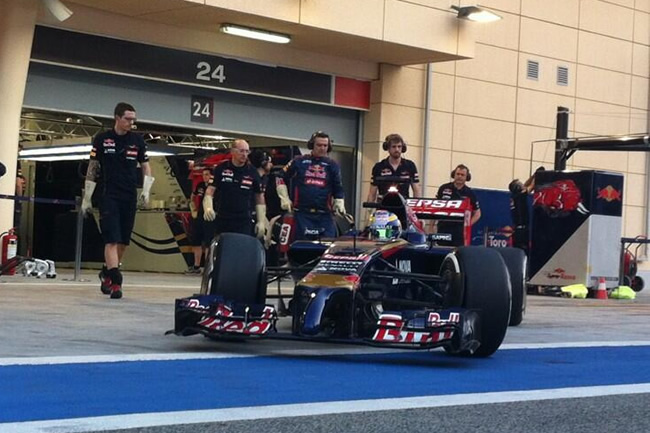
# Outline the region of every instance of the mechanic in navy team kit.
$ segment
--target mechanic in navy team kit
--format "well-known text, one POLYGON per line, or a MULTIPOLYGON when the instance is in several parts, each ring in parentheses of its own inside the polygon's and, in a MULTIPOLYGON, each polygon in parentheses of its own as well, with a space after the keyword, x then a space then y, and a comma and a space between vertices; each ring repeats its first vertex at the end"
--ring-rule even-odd
POLYGON ((340 215, 346 215, 344 203, 344 192, 342 184, 340 168, 336 162, 327 156, 332 149, 332 141, 327 133, 320 131, 313 133, 307 144, 312 153, 307 155, 297 156, 284 167, 284 181, 276 186, 282 209, 291 212, 293 208, 296 224, 295 231, 296 239, 303 239, 317 236, 330 237, 336 237, 337 231, 332 211, 340 215), (290 199, 287 185, 291 185, 293 201, 290 199))
POLYGON ((523 183, 518 179, 514 179, 508 186, 511 194, 510 203, 511 216, 513 221, 513 246, 521 249, 528 254, 530 238, 529 233, 529 219, 530 221, 528 198, 529 194, 534 190, 535 184, 534 179, 535 173, 546 170, 542 165, 523 183))
POLYGON ((385 195, 391 185, 396 185, 402 196, 406 198, 410 197, 409 191, 412 187, 413 193, 413 197, 421 197, 418 172, 414 162, 401 156, 407 151, 407 145, 399 134, 390 134, 385 139, 382 145, 383 150, 388 152, 389 156, 375 164, 372 170, 371 183, 367 201, 370 202, 375 202, 379 196, 385 195), (384 176, 388 176, 399 179, 405 182, 396 183, 393 181, 385 182, 380 180, 384 176))
POLYGON ((190 197, 191 225, 191 244, 193 248, 194 260, 194 264, 187 269, 186 274, 201 274, 200 270, 202 258, 207 258, 207 254, 208 248, 214 236, 214 221, 206 221, 204 218, 203 199, 211 176, 211 169, 207 168, 203 168, 202 173, 202 181, 197 184, 190 197))
MULTIPOLYGON (((469 197, 472 208, 471 225, 475 224, 481 217, 481 212, 479 203, 473 191, 465 183, 471 181, 471 173, 468 167, 460 163, 451 173, 451 176, 454 180, 439 187, 436 198, 441 199, 463 200, 464 198, 469 197)), ((452 234, 452 245, 459 246, 464 245, 463 238, 463 224, 457 222, 439 221, 437 231, 440 233, 448 233, 452 234)))
POLYGON ((205 221, 215 221, 215 231, 217 235, 228 232, 254 235, 260 239, 263 239, 268 229, 268 222, 266 218, 266 209, 260 177, 256 169, 249 163, 248 158, 250 151, 248 143, 242 139, 236 139, 233 143, 231 149, 231 159, 220 164, 215 167, 203 200, 204 216, 205 221), (256 223, 253 223, 253 202, 255 205, 256 223), (215 208, 213 197, 216 197, 217 205, 215 208))
POLYGON ((122 298, 122 287, 123 279, 118 267, 126 248, 129 244, 135 218, 137 204, 148 205, 151 187, 154 181, 146 152, 146 145, 142 137, 131 131, 136 120, 136 112, 133 106, 127 103, 119 102, 114 109, 115 123, 113 129, 97 134, 93 140, 89 164, 86 177, 84 195, 81 207, 82 212, 88 212, 92 207, 92 196, 101 172, 101 184, 102 196, 99 204, 101 233, 105 244, 104 250, 105 264, 100 274, 102 293, 109 294, 112 299, 122 298), (143 187, 139 199, 137 194, 138 180, 138 164, 140 164, 143 175, 143 187))

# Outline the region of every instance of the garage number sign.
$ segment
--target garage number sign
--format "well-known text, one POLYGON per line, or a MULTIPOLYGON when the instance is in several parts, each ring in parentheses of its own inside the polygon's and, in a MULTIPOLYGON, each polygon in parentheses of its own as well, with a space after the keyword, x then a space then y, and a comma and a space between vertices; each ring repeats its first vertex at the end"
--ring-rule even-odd
MULTIPOLYGON (((32 51, 32 60, 133 76, 238 92, 283 97, 311 102, 332 104, 332 83, 333 77, 329 75, 269 65, 262 65, 229 58, 162 47, 58 29, 40 26, 36 26, 32 51)), ((192 120, 206 119, 205 113, 192 111, 192 120)), ((207 107, 203 103, 202 110, 207 107)))
POLYGON ((190 120, 193 122, 209 124, 212 124, 214 120, 214 102, 213 98, 200 96, 192 95, 191 100, 190 120))

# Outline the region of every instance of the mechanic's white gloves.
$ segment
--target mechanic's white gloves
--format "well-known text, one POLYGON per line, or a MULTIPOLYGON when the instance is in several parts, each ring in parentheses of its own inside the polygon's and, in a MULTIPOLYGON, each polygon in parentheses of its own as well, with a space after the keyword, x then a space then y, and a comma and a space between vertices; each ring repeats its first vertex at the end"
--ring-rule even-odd
POLYGON ((155 179, 151 176, 145 174, 143 182, 143 187, 138 200, 138 204, 142 207, 147 206, 149 203, 150 191, 155 179))
POLYGON ((209 221, 214 221, 216 217, 216 212, 214 211, 213 204, 213 196, 206 194, 205 195, 203 200, 204 216, 204 220, 209 221))
POLYGON ((255 234, 258 239, 262 240, 265 238, 266 234, 269 230, 269 223, 266 217, 266 204, 256 204, 256 215, 255 234))
POLYGON ((83 199, 81 205, 81 209, 82 213, 88 213, 92 208, 92 196, 94 191, 96 187, 96 182, 87 180, 85 182, 84 194, 83 199))
POLYGON ((288 190, 286 185, 282 184, 283 185, 277 185, 276 189, 278 196, 280 200, 280 207, 284 210, 288 212, 292 212, 292 204, 291 200, 289 196, 288 190))
POLYGON ((191 198, 189 202, 189 206, 192 219, 197 219, 198 215, 198 211, 195 204, 193 199, 191 198))
POLYGON ((344 203, 344 199, 338 198, 334 200, 334 204, 333 206, 334 212, 342 216, 345 216, 347 212, 346 211, 344 203))

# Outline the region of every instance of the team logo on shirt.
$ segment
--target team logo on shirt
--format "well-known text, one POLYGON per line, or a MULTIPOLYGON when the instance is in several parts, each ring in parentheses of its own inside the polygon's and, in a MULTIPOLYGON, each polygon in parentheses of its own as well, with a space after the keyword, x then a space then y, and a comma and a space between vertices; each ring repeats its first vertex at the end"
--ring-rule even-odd
POLYGON ((383 169, 380 174, 382 176, 388 176, 392 174, 392 171, 389 169, 383 169))
POLYGON ((233 171, 229 169, 224 169, 222 173, 222 176, 233 177, 234 175, 233 171))
POLYGON ((453 191, 449 188, 445 188, 444 190, 443 188, 442 195, 441 193, 443 199, 449 199, 452 197, 453 193, 453 191))
POLYGON ((103 145, 105 147, 115 147, 116 144, 115 143, 113 139, 107 138, 105 140, 104 138, 103 145))
POLYGON ((134 160, 136 159, 138 154, 138 150, 136 149, 127 149, 126 152, 126 159, 130 160, 134 160))
POLYGON ((315 178, 324 179, 327 177, 327 173, 324 168, 324 167, 318 164, 314 164, 307 168, 305 175, 307 177, 315 178))
POLYGON ((251 177, 249 176, 244 176, 241 181, 241 189, 250 189, 253 184, 253 181, 251 177))

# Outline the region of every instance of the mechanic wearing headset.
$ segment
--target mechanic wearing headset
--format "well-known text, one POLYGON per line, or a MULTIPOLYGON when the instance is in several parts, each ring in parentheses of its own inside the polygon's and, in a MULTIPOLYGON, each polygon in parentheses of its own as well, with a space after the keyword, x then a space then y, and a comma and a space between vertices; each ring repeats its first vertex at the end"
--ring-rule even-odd
POLYGON ((327 133, 320 131, 313 133, 307 144, 311 151, 309 155, 297 156, 284 167, 284 176, 283 181, 278 183, 277 190, 282 209, 290 213, 293 208, 296 222, 296 239, 304 239, 319 232, 323 237, 335 237, 337 233, 335 222, 333 218, 332 211, 340 215, 346 215, 344 203, 344 193, 339 165, 326 155, 332 150, 332 141, 327 133), (293 203, 289 197, 287 183, 292 186, 293 203))
MULTIPOLYGON (((481 212, 479 203, 473 191, 465 183, 471 181, 471 174, 468 167, 463 164, 459 164, 451 173, 451 176, 454 180, 439 187, 436 197, 437 199, 454 200, 462 200, 467 197, 469 197, 472 208, 471 224, 473 225, 481 218, 481 212)), ((440 221, 438 224, 438 232, 452 234, 452 244, 458 246, 463 245, 463 234, 462 225, 457 223, 440 221)))
POLYGON ((389 156, 375 164, 372 170, 371 183, 367 201, 372 202, 377 200, 378 192, 380 196, 385 195, 392 183, 377 181, 377 178, 384 176, 399 177, 410 182, 401 183, 396 186, 403 197, 409 198, 409 187, 413 188, 413 197, 421 197, 421 192, 419 182, 419 178, 416 166, 414 162, 401 156, 407 149, 407 145, 399 134, 389 134, 383 143, 382 148, 389 153, 389 156))
POLYGON ((266 207, 263 194, 263 187, 257 170, 248 161, 249 145, 244 139, 235 139, 231 147, 231 159, 217 165, 214 169, 203 199, 204 217, 206 221, 215 221, 215 234, 231 232, 249 235, 263 239, 268 228, 268 222, 266 218, 266 207), (253 203, 255 203, 256 221, 254 225, 252 217, 253 203), (214 201, 215 191, 217 195, 217 209, 214 208, 214 201))

